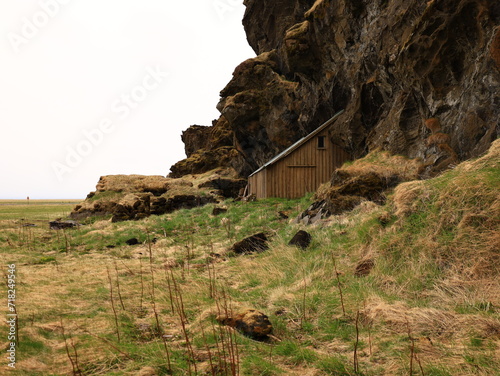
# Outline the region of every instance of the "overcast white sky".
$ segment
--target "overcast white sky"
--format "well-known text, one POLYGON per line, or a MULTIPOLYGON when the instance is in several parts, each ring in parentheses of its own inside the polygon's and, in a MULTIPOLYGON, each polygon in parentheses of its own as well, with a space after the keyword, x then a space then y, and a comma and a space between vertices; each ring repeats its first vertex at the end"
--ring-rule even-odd
POLYGON ((208 125, 219 116, 216 107, 220 92, 230 79, 234 68, 242 61, 255 55, 246 41, 241 22, 244 10, 241 0, 3 0, 0 6, 0 198, 84 198, 95 186, 101 175, 126 174, 167 175, 171 165, 185 156, 180 136, 182 131, 192 124, 208 125))

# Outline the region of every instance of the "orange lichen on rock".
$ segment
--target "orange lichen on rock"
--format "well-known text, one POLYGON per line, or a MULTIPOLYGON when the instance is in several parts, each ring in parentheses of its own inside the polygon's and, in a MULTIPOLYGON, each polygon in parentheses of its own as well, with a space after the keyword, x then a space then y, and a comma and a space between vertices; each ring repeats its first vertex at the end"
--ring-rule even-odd
POLYGON ((430 118, 425 120, 425 126, 433 133, 439 132, 441 129, 441 125, 439 119, 435 118, 430 118))
POLYGON ((450 136, 448 134, 440 133, 439 132, 433 134, 429 137, 427 139, 427 146, 429 146, 441 144, 449 144, 451 140, 450 136))
POLYGON ((498 69, 500 69, 500 28, 497 28, 496 34, 495 35, 490 46, 490 54, 492 58, 495 62, 498 69))

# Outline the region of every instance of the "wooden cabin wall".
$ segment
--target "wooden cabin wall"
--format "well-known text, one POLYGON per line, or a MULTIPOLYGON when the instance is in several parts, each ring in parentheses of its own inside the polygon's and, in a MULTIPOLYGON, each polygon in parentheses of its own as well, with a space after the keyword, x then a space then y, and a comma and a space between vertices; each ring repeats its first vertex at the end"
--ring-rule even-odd
POLYGON ((257 199, 269 197, 267 196, 266 181, 267 173, 267 169, 265 169, 250 177, 248 181, 249 185, 249 193, 251 194, 255 194, 255 195, 257 199))
POLYGON ((292 198, 298 198, 303 196, 307 193, 316 191, 321 184, 329 181, 334 170, 342 165, 345 161, 349 159, 349 155, 340 148, 332 143, 328 135, 328 131, 325 130, 309 140, 285 157, 249 178, 250 193, 255 194, 257 198, 275 197, 292 198), (318 149, 318 137, 325 136, 325 147, 322 149, 318 149))
POLYGON ((275 197, 296 198, 304 196, 306 193, 316 191, 321 184, 329 181, 334 170, 342 165, 349 157, 342 149, 334 145, 328 136, 328 131, 325 130, 309 140, 283 159, 268 167, 267 197, 275 197), (325 149, 318 149, 317 144, 317 138, 320 136, 325 136, 325 149))

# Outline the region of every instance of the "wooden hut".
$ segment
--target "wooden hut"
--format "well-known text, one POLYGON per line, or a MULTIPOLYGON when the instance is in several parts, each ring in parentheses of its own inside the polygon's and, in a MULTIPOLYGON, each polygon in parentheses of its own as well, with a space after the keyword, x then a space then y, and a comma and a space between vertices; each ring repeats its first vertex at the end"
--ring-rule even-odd
POLYGON ((291 198, 303 197, 306 193, 316 191, 320 184, 329 181, 335 168, 340 167, 349 157, 348 153, 331 141, 328 133, 328 129, 343 111, 340 112, 308 135, 298 141, 263 165, 248 177, 248 194, 253 194, 257 198, 278 197, 291 198))

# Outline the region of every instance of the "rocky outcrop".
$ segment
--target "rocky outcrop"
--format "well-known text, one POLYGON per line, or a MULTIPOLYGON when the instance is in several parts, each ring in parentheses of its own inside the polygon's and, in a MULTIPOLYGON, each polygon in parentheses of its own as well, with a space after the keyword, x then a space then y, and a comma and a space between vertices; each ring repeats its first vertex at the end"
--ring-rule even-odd
POLYGON ((185 144, 185 150, 187 159, 179 161, 171 167, 169 177, 174 178, 179 178, 188 174, 197 174, 206 172, 219 167, 230 167, 237 164, 234 163, 238 156, 236 150, 233 145, 233 134, 231 130, 230 125, 223 116, 218 120, 213 122, 212 127, 207 127, 194 125, 182 133, 182 140, 185 144))
POLYGON ((156 196, 159 196, 167 192, 169 188, 169 179, 162 176, 153 175, 149 176, 143 175, 109 175, 100 177, 100 178, 96 186, 96 191, 90 194, 91 198, 95 193, 104 192, 122 192, 129 193, 133 192, 150 193, 156 196))
POLYGON ((210 127, 197 125, 193 125, 182 133, 181 138, 185 146, 185 152, 187 157, 189 157, 199 150, 204 149, 209 145, 209 140, 211 131, 210 127))
POLYGON ((397 0, 393 1, 343 0, 244 0, 247 8, 243 21, 249 42, 258 56, 242 63, 235 69, 232 79, 222 91, 218 106, 221 116, 210 128, 210 141, 192 154, 193 140, 186 136, 190 157, 171 168, 174 176, 220 165, 234 167, 243 177, 292 143, 313 130, 342 108, 346 110, 330 129, 331 140, 357 158, 377 148, 414 158, 418 157, 430 167, 452 157, 459 161, 479 155, 487 150, 492 141, 500 135, 500 46, 500 6, 495 0, 397 0), (430 118, 439 118, 443 132, 450 137, 448 142, 429 146, 426 141, 432 135, 424 121, 430 118))
POLYGON ((211 203, 215 203, 226 197, 237 197, 239 190, 245 185, 245 180, 237 178, 234 170, 228 169, 217 169, 202 175, 194 175, 180 179, 157 176, 129 175, 113 175, 101 177, 96 187, 96 191, 90 193, 85 201, 75 206, 70 215, 73 219, 83 219, 96 216, 111 217, 113 222, 142 219, 151 215, 160 215, 172 212, 179 209, 189 209, 211 203))

